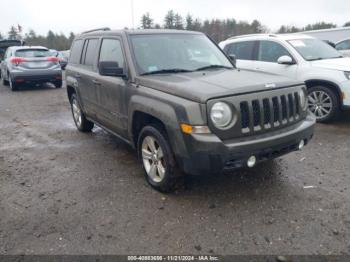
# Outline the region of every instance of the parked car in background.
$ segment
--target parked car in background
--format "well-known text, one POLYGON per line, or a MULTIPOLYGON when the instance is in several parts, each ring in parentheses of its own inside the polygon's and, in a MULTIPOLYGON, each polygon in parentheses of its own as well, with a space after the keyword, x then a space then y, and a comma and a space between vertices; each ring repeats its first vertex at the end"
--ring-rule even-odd
MULTIPOLYGON (((20 40, 0 40, 0 64, 2 60, 3 61, 5 54, 6 51, 8 47, 15 46, 19 46, 23 45, 24 42, 20 40)), ((1 69, 0 71, 0 79, 1 77, 1 69)))
POLYGON ((235 56, 237 60, 237 66, 240 68, 272 73, 282 75, 305 82, 308 90, 308 105, 309 109, 316 117, 319 122, 328 122, 334 119, 340 110, 350 108, 350 58, 344 58, 340 53, 325 42, 307 35, 295 34, 285 34, 281 35, 265 34, 258 34, 231 38, 219 44, 226 54, 235 56))
POLYGON ((350 57, 350 38, 344 40, 337 42, 339 43, 336 43, 335 47, 343 56, 350 57))
POLYGON ((48 82, 54 84, 56 88, 62 87, 62 71, 57 57, 53 57, 51 53, 47 48, 38 46, 17 46, 13 47, 9 47, 5 54, 4 59, 1 63, 1 73, 2 83, 5 85, 9 85, 13 91, 17 90, 21 85, 28 84, 40 84, 48 82))
POLYGON ((317 30, 305 31, 294 33, 295 34, 301 34, 306 35, 322 40, 327 40, 333 43, 337 43, 342 40, 350 38, 350 27, 338 27, 340 28, 321 29, 317 30))
POLYGON ((67 95, 71 104, 72 114, 77 129, 83 132, 91 132, 95 124, 118 136, 137 149, 148 183, 157 190, 164 191, 172 190, 178 178, 184 174, 200 175, 220 173, 224 171, 244 167, 252 168, 259 162, 272 159, 301 149, 312 139, 315 119, 307 110, 307 95, 304 83, 281 76, 237 69, 227 56, 204 34, 197 32, 170 30, 127 30, 111 31, 107 29, 100 29, 84 33, 76 37, 72 45, 70 59, 66 69, 67 95))
POLYGON ((61 69, 64 70, 68 62, 68 58, 66 57, 62 51, 58 51, 53 49, 50 49, 50 51, 52 55, 53 56, 58 58, 59 60, 60 66, 61 64, 61 69))

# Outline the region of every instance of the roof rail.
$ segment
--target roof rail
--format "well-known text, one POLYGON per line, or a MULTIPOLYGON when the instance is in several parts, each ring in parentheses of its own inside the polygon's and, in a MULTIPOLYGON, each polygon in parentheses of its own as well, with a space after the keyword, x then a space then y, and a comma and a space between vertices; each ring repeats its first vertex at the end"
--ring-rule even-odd
POLYGON ((265 35, 266 37, 266 35, 270 37, 277 37, 277 35, 275 34, 267 34, 262 33, 258 34, 251 34, 239 35, 228 38, 228 40, 240 38, 245 37, 252 37, 265 35))
POLYGON ((108 31, 112 30, 108 27, 104 27, 102 28, 98 28, 82 32, 81 34, 85 34, 97 31, 108 31))

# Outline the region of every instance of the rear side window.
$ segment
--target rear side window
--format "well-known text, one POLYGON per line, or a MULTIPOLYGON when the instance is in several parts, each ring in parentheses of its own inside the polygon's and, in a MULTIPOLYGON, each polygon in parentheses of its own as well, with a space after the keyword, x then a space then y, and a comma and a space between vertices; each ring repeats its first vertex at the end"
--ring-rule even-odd
POLYGON ((120 68, 124 66, 124 58, 120 41, 116 39, 103 39, 101 47, 99 61, 102 62, 118 62, 120 68))
POLYGON ((86 45, 85 58, 83 64, 88 66, 92 66, 94 64, 96 56, 96 51, 98 47, 98 39, 88 39, 86 45))
POLYGON ((350 49, 350 40, 345 40, 347 41, 344 41, 336 45, 336 49, 339 50, 346 50, 350 49))
POLYGON ((83 40, 76 40, 73 44, 71 51, 69 62, 73 64, 79 64, 80 62, 83 46, 83 40))
POLYGON ((284 47, 278 43, 271 41, 260 41, 258 59, 259 61, 268 62, 272 62, 277 63, 278 59, 282 56, 289 56, 291 57, 290 53, 284 47))
POLYGON ((18 50, 15 52, 15 56, 17 57, 30 58, 35 58, 46 57, 51 56, 51 52, 49 50, 43 49, 21 49, 23 50, 18 50))
POLYGON ((230 44, 227 50, 227 53, 230 55, 235 55, 236 57, 236 59, 245 60, 253 60, 253 55, 255 43, 255 41, 244 41, 246 42, 242 42, 234 43, 230 44))

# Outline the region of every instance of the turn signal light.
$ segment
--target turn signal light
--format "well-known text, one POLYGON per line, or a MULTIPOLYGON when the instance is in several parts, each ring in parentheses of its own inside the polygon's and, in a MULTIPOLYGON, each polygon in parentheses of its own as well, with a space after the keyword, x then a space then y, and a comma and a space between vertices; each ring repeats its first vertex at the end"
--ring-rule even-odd
POLYGON ((209 126, 192 126, 188 124, 181 124, 181 129, 183 133, 188 134, 207 134, 211 133, 208 127, 209 126))

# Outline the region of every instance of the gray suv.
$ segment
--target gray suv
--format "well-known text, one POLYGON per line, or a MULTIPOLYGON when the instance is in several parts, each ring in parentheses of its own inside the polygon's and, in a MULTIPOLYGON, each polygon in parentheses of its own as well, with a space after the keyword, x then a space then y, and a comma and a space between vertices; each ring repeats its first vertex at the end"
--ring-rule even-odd
POLYGON ((179 177, 184 174, 200 175, 220 173, 224 171, 244 167, 252 168, 259 162, 272 159, 303 148, 313 137, 315 118, 307 112, 306 90, 304 83, 293 81, 287 78, 271 74, 236 69, 234 61, 225 55, 215 43, 202 33, 185 31, 167 30, 129 30, 112 31, 107 28, 86 32, 76 37, 72 45, 70 59, 66 69, 67 91, 72 110, 73 118, 78 129, 83 132, 90 132, 95 124, 124 140, 136 149, 142 163, 148 183, 156 189, 164 192, 172 190, 179 177))
POLYGON ((40 84, 49 82, 55 85, 56 88, 62 88, 62 72, 58 57, 53 56, 48 48, 37 46, 13 46, 8 48, 4 56, 4 60, 2 61, 0 66, 1 72, 1 76, 3 85, 9 85, 12 91, 15 91, 24 85, 33 84, 40 84))

